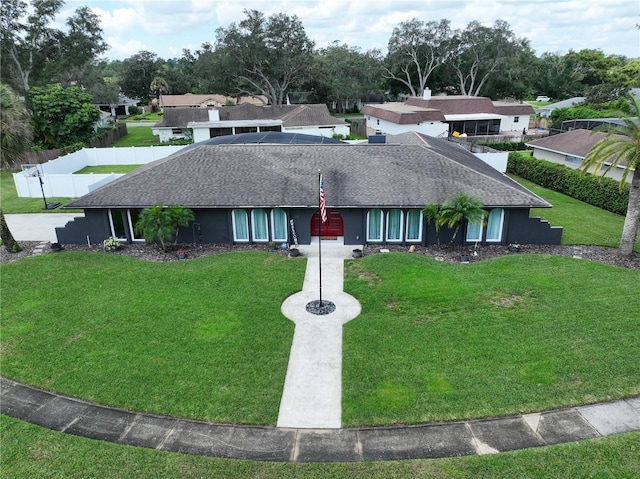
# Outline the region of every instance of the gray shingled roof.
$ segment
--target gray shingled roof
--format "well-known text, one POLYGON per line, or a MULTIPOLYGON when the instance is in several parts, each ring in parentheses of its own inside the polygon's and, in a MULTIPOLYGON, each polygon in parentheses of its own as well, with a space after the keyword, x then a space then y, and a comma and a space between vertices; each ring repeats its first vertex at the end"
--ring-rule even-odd
POLYGON ((606 132, 595 132, 585 129, 577 129, 563 133, 549 136, 525 143, 530 147, 539 148, 582 158, 584 158, 589 151, 597 142, 606 137, 606 132))
POLYGON ((428 145, 234 145, 200 146, 146 165, 66 205, 72 208, 135 208, 161 204, 176 204, 193 208, 264 207, 314 207, 317 203, 317 170, 323 171, 327 206, 332 207, 421 207, 430 203, 442 203, 453 194, 461 191, 479 198, 487 207, 549 207, 550 204, 456 145, 430 138, 428 145))
MULTIPOLYGON (((325 104, 290 105, 272 106, 261 106, 250 104, 242 104, 233 106, 224 106, 217 108, 221 121, 268 120, 282 120, 284 127, 313 126, 342 126, 348 124, 343 120, 332 116, 325 104)), ((202 108, 171 108, 164 111, 163 119, 154 126, 159 127, 186 127, 189 122, 209 122, 208 109, 202 108)))

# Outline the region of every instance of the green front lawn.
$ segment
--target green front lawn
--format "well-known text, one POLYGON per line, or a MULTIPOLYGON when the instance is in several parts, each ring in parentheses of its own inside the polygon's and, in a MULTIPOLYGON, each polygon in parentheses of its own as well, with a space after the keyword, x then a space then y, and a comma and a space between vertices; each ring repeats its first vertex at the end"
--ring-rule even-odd
MULTIPOLYGON (((344 288, 362 303, 362 314, 345 326, 343 372, 343 421, 346 426, 443 421, 514 414, 640 394, 640 329, 634 297, 640 278, 640 272, 572 259, 521 254, 466 265, 443 263, 405 252, 370 256, 348 263, 344 288)), ((294 325, 279 312, 283 299, 301 288, 306 262, 266 253, 240 252, 180 262, 152 263, 121 256, 95 253, 66 252, 21 260, 2 267, 2 374, 15 380, 88 400, 138 411, 232 423, 276 424, 294 325)))
POLYGON ((223 459, 167 452, 115 444, 56 432, 0 415, 2 453, 0 457, 0 467, 3 477, 21 479, 52 477, 70 479, 98 478, 105 479, 138 478, 212 478, 225 479, 251 478, 272 479, 333 478, 368 479, 377 478, 471 479, 526 479, 637 478, 640 474, 638 455, 640 451, 640 433, 632 433, 580 442, 491 455, 431 460, 415 460, 360 463, 282 463, 223 459))
MULTIPOLYGON (((620 242, 624 221, 624 217, 590 205, 560 193, 539 186, 529 181, 515 176, 515 180, 552 204, 554 208, 531 208, 531 216, 538 216, 549 221, 552 226, 563 226, 562 244, 570 244, 599 245, 603 246, 618 247, 620 242)), ((640 254, 640 235, 636 241, 634 250, 640 254)))

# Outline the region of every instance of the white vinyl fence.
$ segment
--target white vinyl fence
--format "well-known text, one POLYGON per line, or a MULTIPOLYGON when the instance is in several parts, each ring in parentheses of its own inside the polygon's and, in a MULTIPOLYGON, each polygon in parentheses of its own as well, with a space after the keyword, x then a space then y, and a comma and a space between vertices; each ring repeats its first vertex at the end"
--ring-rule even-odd
POLYGON ((72 174, 87 166, 139 164, 146 164, 172 155, 185 146, 155 146, 153 147, 106 148, 86 148, 62 157, 36 165, 23 165, 23 171, 13 174, 18 197, 42 197, 43 193, 47 197, 61 197, 76 198, 84 195, 124 175, 122 174, 72 174))

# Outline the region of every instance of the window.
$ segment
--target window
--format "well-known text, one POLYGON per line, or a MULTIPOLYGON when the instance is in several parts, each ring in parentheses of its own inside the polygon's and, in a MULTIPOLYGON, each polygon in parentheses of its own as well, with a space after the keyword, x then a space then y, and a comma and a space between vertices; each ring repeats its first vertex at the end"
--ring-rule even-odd
POLYGON ((141 241, 144 239, 142 236, 138 236, 135 231, 135 226, 138 220, 141 210, 135 209, 132 210, 128 210, 128 217, 129 227, 131 234, 132 239, 141 241))
POLYGON ((368 211, 367 218, 367 241, 376 242, 380 242, 382 239, 382 210, 378 209, 373 209, 368 211))
POLYGON ((482 233, 483 227, 482 223, 469 223, 467 228, 467 232, 466 241, 469 242, 477 242, 482 240, 482 233))
POLYGON ((407 214, 406 239, 408 242, 415 241, 421 241, 422 231, 422 211, 417 209, 409 210, 407 214))
POLYGON ((120 210, 111 210, 111 208, 108 212, 111 234, 111 236, 120 240, 127 240, 125 229, 125 225, 123 219, 122 214, 120 210))
POLYGON ((272 240, 278 242, 287 242, 287 219, 285 211, 278 208, 274 208, 271 212, 272 240))
POLYGON ((403 215, 401 209, 395 209, 387 211, 387 218, 386 241, 402 241, 403 223, 403 215))
POLYGON ((514 119, 514 123, 518 123, 519 121, 519 116, 515 116, 514 119))
POLYGON ((239 242, 249 242, 248 225, 248 219, 246 211, 242 209, 234 209, 232 217, 233 231, 234 241, 239 242))
POLYGON ((257 242, 267 242, 269 239, 268 225, 267 220, 267 216, 266 212, 262 209, 258 208, 251 211, 252 227, 252 232, 253 240, 257 242))
POLYGON ((499 242, 502 238, 502 231, 504 215, 504 210, 501 208, 495 208, 490 211, 487 222, 487 228, 486 241, 499 242))
POLYGON ((235 134, 250 133, 254 133, 258 131, 258 128, 256 127, 236 127, 235 130, 235 134))

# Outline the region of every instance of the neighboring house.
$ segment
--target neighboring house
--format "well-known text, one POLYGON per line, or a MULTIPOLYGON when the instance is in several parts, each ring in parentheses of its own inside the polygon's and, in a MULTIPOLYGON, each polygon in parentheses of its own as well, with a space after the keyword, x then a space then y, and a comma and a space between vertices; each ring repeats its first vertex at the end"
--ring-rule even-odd
POLYGON ((550 118, 551 114, 555 108, 569 108, 577 105, 581 103, 585 100, 585 97, 575 97, 565 100, 564 100, 541 107, 535 108, 535 113, 539 114, 543 118, 550 118))
MULTIPOLYGON (((463 192, 481 200, 488 214, 486 224, 465 225, 456 239, 459 244, 560 244, 563 229, 529 216, 531 208, 550 208, 549 203, 451 141, 423 137, 418 144, 332 144, 335 140, 314 136, 271 132, 246 135, 249 141, 264 144, 240 144, 241 136, 227 136, 192 145, 171 156, 146 165, 68 204, 64 208, 83 209, 85 215, 56 230, 59 243, 99 242, 112 235, 128 243, 143 240, 133 228, 142 209, 157 204, 173 204, 191 208, 195 214, 195 222, 180 231, 179 242, 230 243, 293 243, 291 226, 295 227, 299 244, 309 244, 320 235, 340 244, 353 245, 369 244, 428 245, 436 243, 435 227, 423 218, 422 208, 429 203, 441 204, 456 193, 463 192), (318 171, 322 171, 329 220, 318 227, 318 171), (220 144, 229 141, 237 144, 220 144)), ((440 242, 447 243, 453 234, 451 230, 442 228, 440 242)))
POLYGON ((101 103, 94 103, 95 107, 96 106, 102 111, 108 112, 112 117, 116 118, 119 116, 126 116, 130 115, 129 110, 129 106, 138 106, 139 100, 130 98, 120 93, 117 104, 101 103))
POLYGON ((529 127, 529 120, 534 111, 531 105, 493 101, 486 97, 456 96, 432 96, 428 88, 422 98, 410 97, 404 102, 395 102, 378 105, 366 105, 361 109, 367 120, 367 132, 379 131, 389 134, 396 134, 410 131, 414 131, 435 137, 443 137, 455 134, 473 136, 496 135, 505 132, 521 132, 529 127))
MULTIPOLYGON (((535 158, 565 165, 574 169, 580 168, 583 160, 587 154, 595 144, 606 136, 606 132, 595 132, 585 129, 576 129, 574 130, 550 136, 526 143, 528 147, 533 148, 533 155, 535 158)), ((621 165, 609 171, 605 176, 615 179, 617 182, 621 180, 625 165, 621 165)))
POLYGON ((211 109, 199 108, 172 108, 164 111, 163 119, 152 128, 153 134, 159 136, 162 143, 174 138, 192 136, 194 142, 199 142, 220 136, 270 131, 294 132, 329 137, 338 134, 345 136, 349 134, 349 124, 331 115, 326 105, 322 104, 270 106, 260 106, 249 104, 243 104, 234 106, 223 106, 211 109))
POLYGON ((267 104, 267 98, 260 96, 256 97, 244 96, 238 98, 217 94, 192 94, 188 93, 183 95, 161 95, 159 103, 162 109, 169 108, 199 108, 218 107, 228 105, 244 104, 246 103, 258 105, 267 104))

